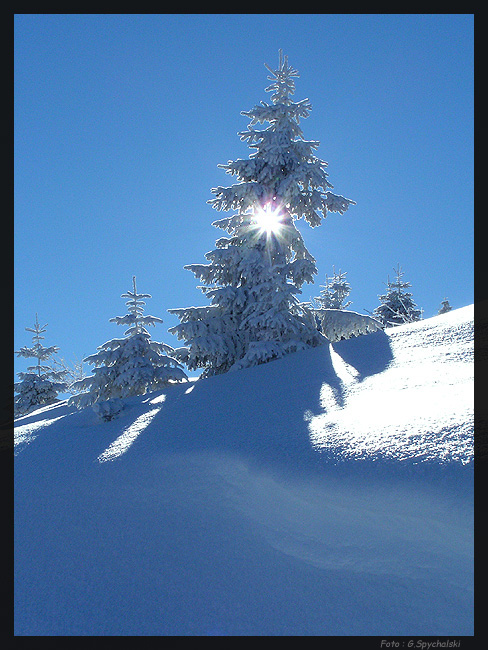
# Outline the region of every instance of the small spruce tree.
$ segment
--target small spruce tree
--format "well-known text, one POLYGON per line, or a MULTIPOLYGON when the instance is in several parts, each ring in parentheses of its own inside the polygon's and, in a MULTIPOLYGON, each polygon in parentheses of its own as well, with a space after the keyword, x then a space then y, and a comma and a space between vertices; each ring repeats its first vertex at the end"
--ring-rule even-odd
POLYGON ((280 50, 278 69, 267 68, 271 74, 268 78, 272 82, 266 89, 271 95, 271 104, 263 102, 243 114, 251 120, 246 131, 239 133, 240 137, 254 151, 248 159, 239 159, 220 166, 238 181, 229 187, 218 187, 211 190, 216 196, 208 202, 218 211, 236 211, 234 215, 216 221, 212 224, 228 234, 216 241, 216 249, 205 255, 210 263, 184 266, 203 282, 202 291, 211 302, 210 306, 169 309, 180 318, 180 324, 168 330, 186 343, 186 352, 180 355, 190 369, 202 369, 202 376, 209 376, 266 362, 292 352, 323 343, 326 339, 318 332, 312 311, 297 299, 304 282, 311 283, 317 271, 314 258, 307 249, 295 221, 302 218, 312 227, 317 227, 328 212, 344 213, 353 201, 332 193, 325 163, 314 154, 320 142, 305 140, 299 124, 312 111, 309 99, 292 102, 298 72, 290 66, 280 50), (266 129, 258 130, 255 125, 269 123, 266 129))
MULTIPOLYGON (((112 400, 117 400, 131 396, 140 395, 157 390, 172 382, 179 382, 187 378, 178 361, 172 356, 174 349, 166 344, 153 341, 146 327, 164 322, 160 317, 143 315, 145 299, 152 298, 150 294, 137 293, 135 275, 133 281, 133 290, 121 295, 127 299, 128 312, 125 316, 111 318, 109 322, 114 322, 118 325, 128 326, 124 338, 113 339, 98 347, 98 352, 87 357, 84 361, 94 366, 93 374, 73 383, 71 389, 81 391, 70 398, 70 403, 80 408, 90 405, 96 405, 112 400)), ((107 408, 106 404, 95 408, 103 419, 110 419, 120 407, 120 400, 114 408, 107 408)))
POLYGON ((374 317, 378 319, 385 327, 394 326, 417 321, 421 319, 421 310, 417 308, 411 293, 407 291, 411 284, 402 280, 404 273, 398 264, 396 269, 394 269, 396 276, 395 281, 391 282, 388 275, 387 289, 387 293, 379 296, 381 303, 373 312, 374 317))
POLYGON ((441 303, 441 307, 438 312, 438 315, 446 313, 452 310, 452 308, 450 304, 449 305, 449 301, 446 297, 441 303))
POLYGON ((67 385, 64 380, 66 372, 62 370, 56 370, 45 363, 52 360, 53 355, 60 349, 56 346, 44 347, 40 341, 44 339, 42 335, 46 330, 47 324, 40 326, 36 312, 36 320, 33 328, 26 327, 25 330, 33 333, 32 339, 33 343, 32 347, 25 346, 15 353, 18 357, 33 358, 37 359, 37 364, 27 368, 27 372, 17 373, 20 381, 14 384, 14 389, 18 394, 14 399, 14 413, 15 417, 27 414, 39 407, 49 405, 59 401, 57 394, 67 389, 67 385))
POLYGON ((321 286, 320 295, 315 298, 319 308, 326 309, 336 309, 343 310, 353 303, 349 301, 344 304, 344 302, 351 290, 350 284, 346 280, 347 272, 335 272, 335 267, 333 267, 333 277, 329 279, 329 278, 326 274, 326 284, 321 286))

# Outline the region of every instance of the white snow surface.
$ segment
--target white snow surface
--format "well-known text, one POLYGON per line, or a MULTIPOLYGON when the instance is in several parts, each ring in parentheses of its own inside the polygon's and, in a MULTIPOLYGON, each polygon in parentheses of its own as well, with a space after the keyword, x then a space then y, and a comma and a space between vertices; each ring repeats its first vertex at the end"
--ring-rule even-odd
POLYGON ((162 391, 128 399, 118 419, 102 423, 90 407, 80 411, 64 403, 39 409, 15 422, 15 635, 168 636, 457 636, 473 634, 473 311, 472 305, 430 319, 295 353, 263 365, 202 380, 172 385, 162 391))

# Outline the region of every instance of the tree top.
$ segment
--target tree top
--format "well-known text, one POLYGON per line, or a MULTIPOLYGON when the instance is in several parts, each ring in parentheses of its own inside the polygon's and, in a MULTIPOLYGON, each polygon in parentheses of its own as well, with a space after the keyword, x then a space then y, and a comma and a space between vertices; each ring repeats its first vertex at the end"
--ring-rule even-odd
POLYGON ((279 50, 279 64, 278 69, 274 70, 265 62, 265 66, 272 75, 267 78, 273 82, 266 88, 266 92, 274 92, 271 96, 273 103, 290 103, 289 96, 295 93, 295 86, 294 77, 299 77, 298 71, 288 64, 288 57, 283 55, 282 49, 279 50))

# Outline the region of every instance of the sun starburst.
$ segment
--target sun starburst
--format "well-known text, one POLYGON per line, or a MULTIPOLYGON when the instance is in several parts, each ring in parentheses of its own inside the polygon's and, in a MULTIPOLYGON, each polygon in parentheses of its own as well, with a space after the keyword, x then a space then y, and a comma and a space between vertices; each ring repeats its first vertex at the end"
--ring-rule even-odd
POLYGON ((254 222, 260 234, 266 234, 268 237, 273 234, 278 236, 283 227, 283 215, 279 206, 272 205, 271 203, 268 203, 257 209, 254 214, 254 222))

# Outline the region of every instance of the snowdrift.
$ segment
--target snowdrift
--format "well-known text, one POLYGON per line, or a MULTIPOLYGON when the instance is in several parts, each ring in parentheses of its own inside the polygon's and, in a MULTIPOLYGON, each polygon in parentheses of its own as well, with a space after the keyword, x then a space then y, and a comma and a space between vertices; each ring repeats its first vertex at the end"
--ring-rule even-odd
POLYGON ((262 366, 184 384, 129 400, 117 420, 101 422, 90 407, 79 412, 63 403, 42 409, 15 421, 15 635, 211 636, 358 635, 473 635, 473 306, 426 320, 293 354, 262 366))

